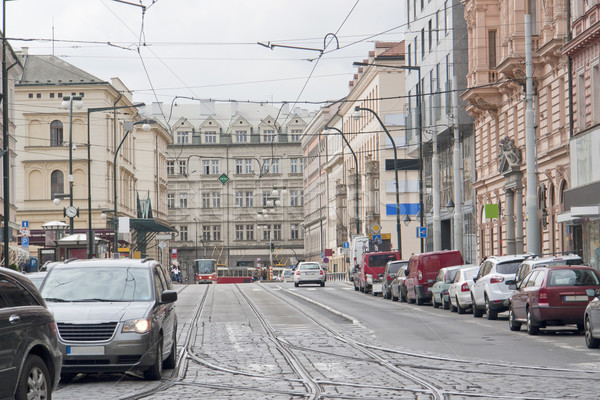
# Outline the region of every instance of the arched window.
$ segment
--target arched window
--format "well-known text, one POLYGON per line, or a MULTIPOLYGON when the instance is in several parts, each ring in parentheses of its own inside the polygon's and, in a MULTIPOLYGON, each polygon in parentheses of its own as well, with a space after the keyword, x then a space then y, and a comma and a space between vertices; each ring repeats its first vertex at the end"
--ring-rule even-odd
POLYGON ((51 197, 54 197, 54 194, 60 194, 64 193, 64 176, 62 172, 58 170, 56 170, 52 172, 51 177, 51 197))
POLYGON ((62 122, 58 120, 55 120, 51 122, 50 127, 50 146, 62 146, 63 142, 63 126, 62 122))

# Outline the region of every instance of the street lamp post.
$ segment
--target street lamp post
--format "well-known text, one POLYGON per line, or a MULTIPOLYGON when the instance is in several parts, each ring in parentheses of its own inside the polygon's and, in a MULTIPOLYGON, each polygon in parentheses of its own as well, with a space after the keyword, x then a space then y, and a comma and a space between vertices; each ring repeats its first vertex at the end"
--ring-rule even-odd
MULTIPOLYGON (((418 124, 419 152, 419 212, 420 226, 423 228, 424 224, 423 177, 423 164, 422 141, 422 104, 421 81, 421 66, 395 66, 378 64, 359 62, 354 62, 353 66, 372 66, 396 69, 413 70, 418 72, 418 82, 416 86, 416 100, 418 124)), ((424 239, 420 238, 420 251, 424 252, 424 239)))
POLYGON ((110 111, 122 109, 144 107, 146 103, 136 103, 131 105, 123 106, 88 108, 87 111, 87 153, 88 185, 88 232, 87 236, 88 242, 88 258, 91 259, 94 255, 94 237, 92 229, 92 215, 91 172, 91 137, 90 118, 90 114, 94 112, 110 111))
POLYGON ((67 97, 63 97, 62 107, 64 108, 69 107, 69 176, 68 174, 69 187, 69 232, 71 236, 74 232, 74 215, 70 210, 73 210, 73 186, 74 182, 73 171, 73 143, 72 136, 73 114, 73 102, 76 101, 76 108, 81 109, 83 105, 82 102, 82 96, 71 95, 67 97))
POLYGON ((198 222, 197 218, 194 217, 195 225, 195 258, 198 259, 198 222))
POLYGON ((357 157, 354 151, 347 140, 345 136, 341 130, 335 127, 325 126, 325 130, 334 130, 339 133, 351 152, 352 156, 353 156, 356 168, 355 180, 356 190, 355 189, 356 195, 355 201, 356 203, 356 231, 357 235, 360 234, 360 229, 359 206, 359 181, 358 164, 357 157))
POLYGON ((381 120, 377 113, 369 108, 357 106, 356 105, 355 110, 354 118, 360 118, 360 111, 367 111, 371 113, 377 120, 381 126, 384 130, 391 142, 393 147, 394 161, 395 183, 396 216, 397 244, 400 259, 402 259, 401 232, 400 218, 399 199, 399 183, 397 163, 397 151, 394 139, 393 138, 381 120))
POLYGON ((135 125, 143 124, 143 129, 148 132, 151 128, 149 124, 155 121, 142 120, 142 121, 132 122, 128 121, 124 123, 125 134, 119 144, 115 152, 113 165, 114 173, 114 212, 114 243, 113 254, 117 253, 118 247, 118 229, 119 225, 118 218, 118 206, 117 201, 118 197, 117 192, 117 159, 119 151, 121 148, 129 133, 133 130, 135 125))

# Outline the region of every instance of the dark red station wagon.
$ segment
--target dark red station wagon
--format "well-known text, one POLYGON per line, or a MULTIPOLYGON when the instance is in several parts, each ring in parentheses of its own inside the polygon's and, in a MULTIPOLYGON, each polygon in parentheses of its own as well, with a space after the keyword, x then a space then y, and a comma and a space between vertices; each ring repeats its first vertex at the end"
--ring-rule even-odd
POLYGON ((559 325, 576 324, 579 330, 583 330, 583 322, 586 305, 594 298, 586 294, 587 289, 600 289, 600 276, 595 269, 585 266, 562 266, 538 267, 531 271, 517 286, 511 285, 516 290, 511 296, 509 314, 509 328, 514 331, 519 330, 522 324, 526 324, 528 333, 534 335, 538 333, 540 328, 545 328, 552 325, 559 325))

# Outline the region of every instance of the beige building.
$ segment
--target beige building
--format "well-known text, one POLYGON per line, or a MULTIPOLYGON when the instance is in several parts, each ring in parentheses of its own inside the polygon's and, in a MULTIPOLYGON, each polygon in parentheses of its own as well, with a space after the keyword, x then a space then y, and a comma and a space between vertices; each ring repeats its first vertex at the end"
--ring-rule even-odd
POLYGON ((557 217, 562 210, 564 192, 569 188, 569 122, 567 58, 560 53, 567 39, 566 2, 533 0, 520 2, 467 0, 465 4, 465 17, 467 24, 469 53, 468 88, 462 96, 467 103, 467 110, 474 118, 475 145, 476 203, 479 257, 523 252, 527 248, 524 218, 526 186, 525 171, 525 106, 524 99, 525 69, 525 13, 532 15, 533 80, 536 90, 534 98, 538 187, 538 213, 540 224, 540 243, 543 254, 567 250, 565 232, 557 217), (499 218, 486 218, 485 205, 499 204, 499 218))
MULTIPOLYGON (((419 244, 415 234, 417 223, 415 215, 418 211, 418 161, 407 155, 405 123, 406 117, 405 70, 386 67, 361 66, 350 83, 348 96, 337 106, 322 110, 320 118, 321 129, 332 128, 322 132, 324 136, 320 146, 313 140, 312 147, 304 147, 305 157, 310 157, 308 164, 315 162, 315 157, 321 154, 321 165, 326 168, 327 178, 319 190, 325 197, 309 204, 305 214, 315 216, 306 222, 317 221, 317 214, 326 224, 322 230, 327 236, 320 241, 307 240, 307 254, 318 254, 314 246, 318 244, 333 251, 334 262, 342 266, 344 242, 350 242, 353 235, 357 234, 357 218, 359 235, 382 235, 382 243, 378 244, 379 249, 389 248, 398 249, 401 242, 402 257, 407 258, 411 253, 419 251, 419 244), (399 218, 396 218, 396 202, 395 166, 398 170, 399 218), (383 127, 382 122, 396 145, 397 162, 394 166, 394 148, 383 127), (356 210, 356 174, 358 174, 358 216, 356 210), (363 110, 356 114, 356 106, 372 111, 363 110), (341 134, 345 136, 350 148, 343 141, 341 134), (354 151, 357 160, 356 164, 350 147, 354 151), (412 221, 404 223, 407 215, 412 221)), ((363 63, 396 66, 405 66, 404 51, 404 42, 378 42, 363 63)), ((313 135, 318 133, 320 127, 314 126, 313 135)), ((315 175, 316 167, 307 172, 315 175)), ((344 270, 338 266, 335 270, 344 270)))
MULTIPOLYGON (((156 230, 166 230, 166 165, 165 150, 171 139, 161 124, 152 124, 149 132, 144 131, 130 92, 118 78, 105 82, 54 56, 32 55, 24 48, 18 55, 24 70, 15 88, 17 146, 15 171, 18 184, 15 193, 18 221, 29 221, 32 248, 56 247, 52 231, 42 227, 49 222, 54 226, 61 223, 70 226, 70 219, 64 211, 70 204, 70 173, 72 169, 72 203, 78 213, 73 219, 73 233, 80 236, 72 237, 54 257, 69 257, 86 258, 91 250, 96 256, 109 255, 113 248, 113 226, 115 203, 114 160, 117 153, 117 214, 121 217, 130 217, 130 235, 125 235, 118 246, 141 252, 141 256, 148 256, 160 258, 152 238, 156 230), (147 219, 148 215, 139 212, 138 199, 150 199, 152 225, 134 219, 147 219), (90 216, 92 231, 105 241, 97 241, 98 248, 90 249, 87 244, 90 216), (72 97, 73 108, 62 108, 63 99, 72 97), (126 130, 127 122, 136 122, 131 133, 126 130), (59 206, 52 200, 62 198, 59 206), (91 156, 88 169, 88 150, 91 156)), ((64 233, 69 235, 70 227, 64 233)))

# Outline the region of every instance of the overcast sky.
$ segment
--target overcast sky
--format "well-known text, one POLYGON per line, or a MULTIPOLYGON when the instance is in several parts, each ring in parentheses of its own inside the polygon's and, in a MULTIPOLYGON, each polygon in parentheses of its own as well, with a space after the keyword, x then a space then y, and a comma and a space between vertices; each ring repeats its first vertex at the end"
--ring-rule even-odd
MULTIPOLYGON (((351 63, 365 59, 376 41, 398 41, 403 39, 405 19, 403 1, 393 0, 161 0, 143 0, 146 10, 143 18, 142 8, 109 0, 14 0, 6 3, 6 33, 15 51, 28 46, 30 54, 53 54, 103 80, 118 77, 134 92, 134 101, 170 103, 174 96, 245 101, 307 101, 314 102, 338 99, 348 94, 348 83, 356 69, 351 63), (322 49, 327 33, 337 33, 340 49, 336 50, 336 40, 329 42, 321 58, 318 51, 279 48, 271 49, 261 46, 257 42, 322 49)), ((127 0, 138 5, 140 0, 127 0)))

